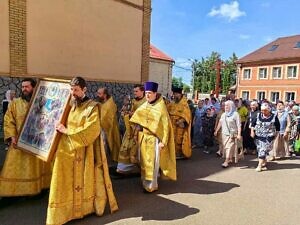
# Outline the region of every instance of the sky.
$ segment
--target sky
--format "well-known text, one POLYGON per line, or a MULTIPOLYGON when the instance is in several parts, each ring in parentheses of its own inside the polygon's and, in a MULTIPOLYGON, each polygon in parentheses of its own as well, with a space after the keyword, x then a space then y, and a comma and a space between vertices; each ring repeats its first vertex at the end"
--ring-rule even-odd
POLYGON ((151 43, 175 60, 175 64, 173 68, 173 76, 182 78, 185 83, 191 84, 191 65, 193 60, 209 57, 212 51, 220 53, 223 60, 227 59, 234 53, 240 58, 275 40, 280 37, 290 36, 300 34, 300 7, 299 0, 241 0, 237 1, 225 0, 152 0, 151 29, 151 43))

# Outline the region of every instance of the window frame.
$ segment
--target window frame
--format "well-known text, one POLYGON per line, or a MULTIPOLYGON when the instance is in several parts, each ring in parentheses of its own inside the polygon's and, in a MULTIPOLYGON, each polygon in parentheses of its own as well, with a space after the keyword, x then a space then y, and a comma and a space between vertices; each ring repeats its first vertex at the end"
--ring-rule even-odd
POLYGON ((241 90, 241 98, 244 100, 249 100, 250 98, 250 91, 248 90, 241 90), (243 93, 247 93, 247 98, 245 98, 247 99, 243 98, 243 93))
POLYGON ((282 66, 273 66, 272 69, 272 75, 271 73, 272 79, 277 80, 284 78, 283 77, 283 71, 282 66), (277 69, 275 68, 280 69, 280 77, 276 76, 278 77, 274 77, 274 69, 277 69))
POLYGON ((257 74, 258 73, 257 75, 258 79, 259 80, 267 80, 268 78, 268 67, 260 67, 259 66, 257 74), (265 70, 266 72, 265 73, 265 77, 261 78, 260 76, 260 72, 261 70, 265 70))
POLYGON ((260 101, 264 99, 267 99, 267 92, 262 90, 257 90, 256 93, 256 98, 259 102, 260 101), (260 99, 258 95, 260 93, 264 93, 264 98, 260 99))
POLYGON ((294 101, 293 100, 295 101, 296 99, 296 91, 288 91, 284 92, 285 97, 285 101, 294 101), (290 94, 293 93, 294 95, 294 99, 290 100, 291 99, 288 100, 287 97, 288 94, 290 94))
POLYGON ((297 64, 290 64, 292 65, 287 65, 286 68, 286 79, 298 79, 298 75, 299 69, 297 64), (289 77, 288 70, 289 72, 289 67, 293 67, 296 68, 296 72, 295 77, 293 76, 294 77, 289 77))
POLYGON ((280 91, 270 91, 269 97, 271 102, 273 103, 277 103, 275 102, 280 99, 281 95, 280 91), (273 101, 272 96, 273 98, 272 94, 274 93, 278 93, 278 99, 275 99, 275 101, 273 101))
POLYGON ((251 80, 252 70, 251 68, 243 68, 242 73, 242 80, 251 80), (246 69, 248 71, 249 69, 249 77, 245 78, 245 76, 244 76, 246 69))

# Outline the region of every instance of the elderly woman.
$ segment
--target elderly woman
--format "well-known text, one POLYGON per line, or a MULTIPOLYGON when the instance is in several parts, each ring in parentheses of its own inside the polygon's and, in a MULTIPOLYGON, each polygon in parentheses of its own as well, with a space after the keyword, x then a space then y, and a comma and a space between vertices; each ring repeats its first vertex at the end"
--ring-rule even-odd
POLYGON ((269 160, 271 161, 275 159, 286 157, 290 157, 289 148, 289 141, 290 125, 291 119, 288 113, 285 109, 284 103, 282 101, 278 101, 277 106, 277 116, 279 120, 280 126, 280 128, 279 135, 275 138, 272 152, 270 152, 270 156, 271 156, 269 160))
POLYGON ((229 100, 225 102, 225 111, 222 115, 215 130, 214 134, 216 137, 218 132, 221 127, 222 127, 222 139, 223 149, 225 157, 225 161, 222 165, 223 168, 227 168, 232 161, 232 160, 235 155, 235 160, 237 163, 237 140, 241 140, 241 124, 240 117, 234 105, 234 101, 229 100))
POLYGON ((206 107, 204 107, 204 100, 199 100, 198 103, 198 105, 195 111, 195 115, 193 121, 193 131, 194 129, 193 138, 193 146, 191 147, 195 148, 202 147, 203 145, 203 140, 202 123, 202 118, 204 114, 205 116, 206 107))
POLYGON ((258 172, 260 172, 264 170, 267 170, 266 163, 266 158, 270 151, 272 150, 275 137, 276 137, 277 133, 280 129, 280 124, 277 116, 271 112, 271 108, 269 104, 264 102, 261 106, 261 111, 256 118, 252 121, 251 128, 251 137, 256 139, 255 140, 256 146, 257 146, 258 156, 259 161, 256 170, 258 172))

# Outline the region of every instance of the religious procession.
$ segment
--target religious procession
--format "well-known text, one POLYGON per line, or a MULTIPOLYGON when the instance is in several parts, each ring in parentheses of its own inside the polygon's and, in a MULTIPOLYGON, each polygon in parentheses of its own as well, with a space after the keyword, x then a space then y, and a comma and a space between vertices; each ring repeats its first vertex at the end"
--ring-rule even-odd
POLYGON ((230 2, 205 1, 118 0, 100 1, 9 0, 0 2, 0 113, 0 225, 24 225, 101 224, 124 225, 153 224, 257 225, 295 225, 299 223, 298 180, 300 165, 300 106, 299 102, 300 84, 300 35, 294 34, 297 21, 289 15, 298 15, 297 2, 293 4, 279 1, 275 3, 265 2, 234 1, 230 2), (282 14, 282 8, 290 12, 279 19, 273 15, 282 14), (269 29, 276 24, 286 29, 269 29))
POLYGON ((221 167, 226 168, 244 158, 244 154, 257 154, 258 164, 255 170, 259 172, 267 170, 267 162, 295 156, 300 150, 295 143, 299 140, 300 126, 300 115, 299 106, 293 102, 286 104, 279 100, 276 107, 265 100, 260 103, 254 100, 249 104, 241 99, 231 100, 229 96, 219 102, 213 95, 211 99, 199 100, 196 108, 188 102, 180 87, 172 87, 173 96, 169 99, 157 92, 159 84, 150 81, 134 86, 132 100, 126 97, 121 111, 121 115, 125 130, 121 140, 117 115, 117 108, 113 98, 107 88, 98 88, 96 100, 86 96, 87 86, 85 79, 81 77, 75 77, 70 81, 71 107, 65 124, 57 123, 55 128, 61 135, 57 144, 53 161, 46 162, 31 154, 17 148, 17 140, 26 116, 24 109, 28 108, 37 82, 31 78, 22 79, 21 96, 10 100, 4 118, 4 140, 9 146, 0 178, 0 196, 5 199, 15 196, 28 196, 37 195, 46 190, 50 190, 46 224, 63 224, 71 220, 84 217, 89 214, 103 215, 105 207, 109 204, 110 212, 118 211, 118 206, 111 180, 139 176, 144 192, 150 193, 158 190, 158 183, 160 179, 177 180, 176 161, 192 157, 192 149, 198 150, 202 148, 204 153, 212 154, 225 159, 221 167), (219 149, 214 152, 216 143, 219 149))

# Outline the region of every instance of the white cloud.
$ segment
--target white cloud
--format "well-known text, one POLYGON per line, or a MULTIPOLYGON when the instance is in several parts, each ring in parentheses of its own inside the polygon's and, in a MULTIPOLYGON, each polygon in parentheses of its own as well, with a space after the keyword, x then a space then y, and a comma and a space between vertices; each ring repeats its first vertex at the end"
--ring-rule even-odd
POLYGON ((240 34, 239 37, 241 39, 246 40, 250 38, 250 35, 242 34, 240 34))
POLYGON ((238 1, 234 1, 228 4, 225 3, 220 5, 220 6, 218 9, 214 7, 211 10, 208 14, 208 16, 215 17, 213 16, 218 16, 223 17, 229 20, 230 21, 232 21, 242 16, 245 16, 246 14, 246 13, 240 10, 238 1))

